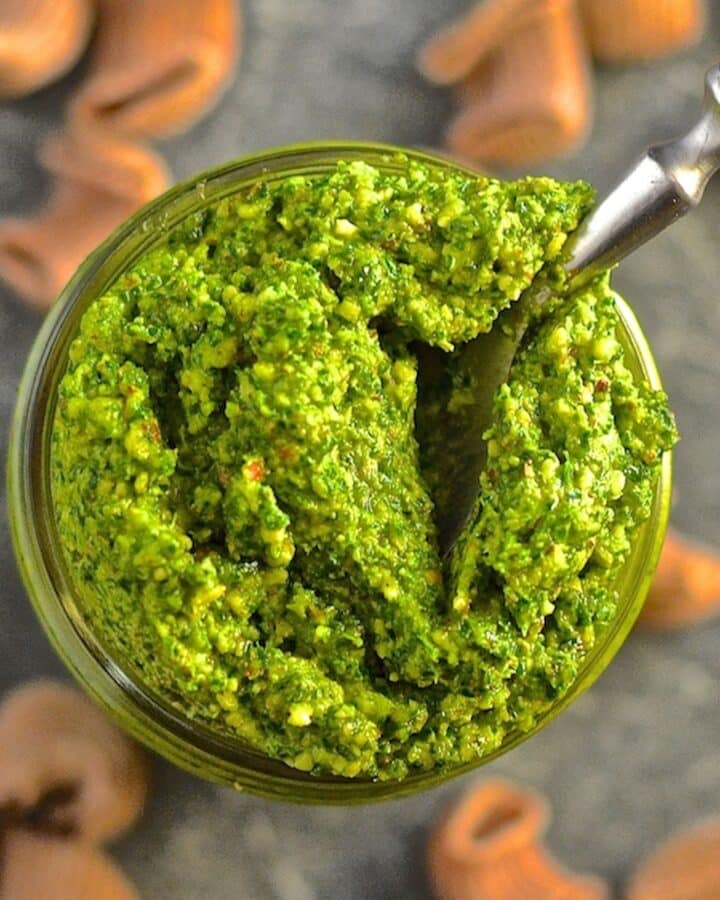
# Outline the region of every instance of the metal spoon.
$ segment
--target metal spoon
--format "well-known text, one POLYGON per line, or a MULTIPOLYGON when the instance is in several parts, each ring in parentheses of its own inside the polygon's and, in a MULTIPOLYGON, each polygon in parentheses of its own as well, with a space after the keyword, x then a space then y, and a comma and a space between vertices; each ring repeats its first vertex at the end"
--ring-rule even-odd
MULTIPOLYGON (((705 78, 704 116, 687 134, 677 140, 652 146, 618 185, 585 219, 567 243, 564 267, 569 277, 568 287, 571 292, 602 271, 611 267, 699 204, 709 179, 720 167, 720 63, 709 70, 705 78)), ((487 460, 487 445, 482 436, 491 423, 493 399, 499 387, 507 381, 512 363, 530 322, 550 295, 550 289, 537 285, 531 287, 498 318, 491 332, 481 335, 464 346, 459 364, 461 371, 478 385, 475 402, 455 418, 445 414, 438 426, 442 434, 446 457, 454 461, 452 489, 436 499, 436 514, 441 554, 447 556, 470 518, 477 501, 480 475, 487 460)))

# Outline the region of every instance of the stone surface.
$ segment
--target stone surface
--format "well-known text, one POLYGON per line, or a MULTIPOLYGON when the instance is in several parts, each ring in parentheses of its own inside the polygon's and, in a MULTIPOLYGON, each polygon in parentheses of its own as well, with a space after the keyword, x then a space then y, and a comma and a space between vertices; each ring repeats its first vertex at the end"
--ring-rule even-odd
MULTIPOLYGON (((161 900, 304 900, 426 897, 422 850, 432 816, 476 776, 503 773, 546 791, 556 808, 550 844, 570 865, 599 873, 620 886, 639 857, 673 828, 720 809, 720 621, 704 628, 666 637, 635 634, 594 688, 539 736, 482 772, 415 799, 356 809, 295 808, 247 797, 197 781, 158 760, 154 796, 141 826, 116 849, 145 896, 161 900)), ((363 0, 260 0, 247 10, 247 48, 234 86, 213 113, 189 133, 166 144, 164 150, 178 178, 228 158, 274 144, 314 138, 353 137, 426 145, 437 141, 451 106, 444 92, 425 86, 412 69, 413 49, 440 22, 466 6, 465 0, 363 0)), ((710 188, 702 209, 626 263, 616 281, 633 303, 651 339, 685 438, 677 453, 674 523, 707 541, 720 542, 720 352, 720 252, 720 182, 710 188)), ((719 57, 720 40, 710 36, 700 48, 670 61, 598 71, 595 131, 585 153, 549 168, 552 175, 590 177, 602 190, 650 140, 672 135, 696 116, 703 69, 719 57)), ((33 146, 60 121, 65 100, 83 69, 60 84, 20 103, 0 107, 0 214, 22 214, 40 203, 47 187, 33 159, 33 146)), ((5 514, 0 524, 0 689, 31 676, 63 673, 29 608, 10 548, 5 514)), ((0 288, 0 449, 4 457, 14 391, 39 320, 0 288)))

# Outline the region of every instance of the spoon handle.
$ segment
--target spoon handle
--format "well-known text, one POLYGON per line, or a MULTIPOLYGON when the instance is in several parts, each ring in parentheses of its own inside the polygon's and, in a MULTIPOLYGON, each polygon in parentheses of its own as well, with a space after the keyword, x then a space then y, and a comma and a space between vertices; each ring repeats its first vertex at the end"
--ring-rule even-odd
POLYGON ((569 255, 565 265, 573 287, 586 281, 599 272, 614 265, 700 203, 707 183, 720 166, 720 63, 706 73, 703 117, 687 134, 676 140, 652 146, 611 193, 589 214, 568 242, 567 249, 569 255))

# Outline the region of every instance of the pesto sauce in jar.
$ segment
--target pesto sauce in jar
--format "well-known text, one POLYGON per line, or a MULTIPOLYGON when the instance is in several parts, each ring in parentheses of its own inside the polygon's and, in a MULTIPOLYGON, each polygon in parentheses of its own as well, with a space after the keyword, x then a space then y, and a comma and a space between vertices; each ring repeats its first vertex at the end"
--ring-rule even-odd
MULTIPOLYGON (((530 333, 495 404, 479 507, 446 566, 440 564, 432 493, 453 476, 452 460, 423 453, 433 441, 418 403, 418 352, 433 347, 450 370, 459 345, 492 328, 495 319, 539 274, 559 273, 558 254, 593 200, 590 187, 533 177, 510 184, 404 160, 401 171, 382 172, 362 162, 341 162, 327 174, 260 184, 191 215, 85 310, 61 381, 52 436, 52 492, 61 543, 84 613, 107 647, 144 683, 188 716, 303 771, 387 780, 475 761, 499 747, 509 733, 529 729, 572 685, 589 650, 617 611, 615 583, 638 525, 648 517, 663 454, 677 438, 665 395, 633 380, 618 342, 615 297, 605 277, 555 306, 530 333)), ((451 383, 441 402, 462 403, 462 388, 451 383)))

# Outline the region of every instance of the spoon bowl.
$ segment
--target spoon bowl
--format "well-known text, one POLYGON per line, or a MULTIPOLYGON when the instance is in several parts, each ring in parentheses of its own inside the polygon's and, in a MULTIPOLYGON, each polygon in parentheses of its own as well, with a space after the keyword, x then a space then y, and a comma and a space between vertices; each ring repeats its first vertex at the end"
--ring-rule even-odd
MULTIPOLYGON (((563 292, 568 295, 630 254, 699 204, 710 179, 720 167, 720 63, 706 72, 704 107, 701 120, 680 139, 652 146, 612 191, 587 216, 566 244, 564 262, 566 277, 563 292)), ((501 385, 507 382, 514 359, 531 322, 538 317, 553 291, 539 274, 531 286, 498 318, 490 332, 481 335, 461 347, 457 376, 474 389, 474 401, 455 414, 439 411, 442 420, 435 423, 435 429, 443 435, 443 448, 453 462, 454 474, 451 488, 436 500, 436 518, 441 556, 446 559, 472 516, 478 501, 480 477, 487 459, 487 445, 484 436, 491 423, 494 397, 501 385)))

